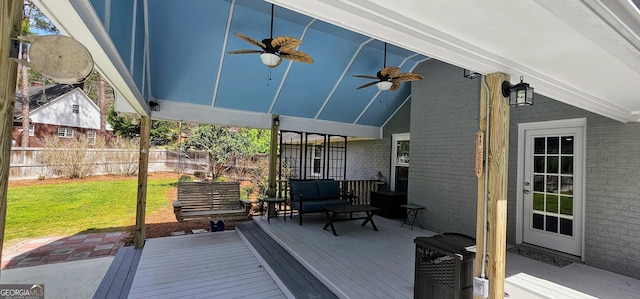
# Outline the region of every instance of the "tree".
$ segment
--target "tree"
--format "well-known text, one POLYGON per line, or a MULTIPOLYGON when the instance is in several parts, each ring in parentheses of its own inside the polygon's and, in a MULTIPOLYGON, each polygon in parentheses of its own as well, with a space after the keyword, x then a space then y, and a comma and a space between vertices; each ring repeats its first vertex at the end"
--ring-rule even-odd
POLYGON ((255 129, 247 128, 243 128, 239 130, 241 135, 248 139, 249 143, 246 154, 252 155, 259 154, 264 154, 269 153, 270 149, 270 130, 255 129))
POLYGON ((104 78, 100 75, 99 82, 98 102, 100 113, 100 133, 102 137, 106 137, 106 115, 107 113, 105 105, 106 100, 105 95, 105 82, 104 78))
MULTIPOLYGON (((156 120, 152 120, 150 134, 152 145, 157 146, 163 146, 172 144, 178 140, 178 127, 176 123, 167 121, 156 120)), ((113 107, 110 107, 106 117, 106 119, 113 129, 115 134, 118 136, 126 138, 135 138, 139 136, 140 126, 132 123, 132 118, 121 116, 120 117, 113 107)))
POLYGON ((232 156, 239 158, 245 155, 250 147, 249 140, 246 135, 241 134, 239 129, 229 129, 228 127, 213 125, 200 125, 195 127, 193 131, 189 134, 185 143, 185 148, 191 148, 206 151, 209 157, 209 166, 213 179, 217 179, 225 169, 229 160, 232 156))
MULTIPOLYGON (((30 0, 24 0, 24 12, 21 31, 22 36, 23 35, 55 34, 59 32, 55 26, 44 15, 30 0)), ((29 113, 29 93, 30 77, 28 67, 22 64, 20 64, 18 68, 18 76, 21 80, 22 97, 21 100, 22 107, 21 111, 22 121, 22 126, 21 147, 29 147, 29 128, 30 124, 29 113)), ((27 47, 22 47, 22 51, 19 55, 19 59, 28 60, 27 47)), ((17 91, 18 86, 16 86, 17 91)))
POLYGON ((122 137, 127 138, 131 138, 138 137, 140 129, 139 130, 139 125, 132 124, 131 119, 126 117, 119 116, 112 106, 107 115, 107 120, 113 129, 115 134, 122 137))

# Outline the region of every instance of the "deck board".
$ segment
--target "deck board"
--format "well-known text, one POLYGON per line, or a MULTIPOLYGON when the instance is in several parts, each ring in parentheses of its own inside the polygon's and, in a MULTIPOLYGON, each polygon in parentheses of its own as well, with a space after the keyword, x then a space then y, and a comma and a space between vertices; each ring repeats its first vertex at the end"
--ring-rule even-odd
POLYGON ((414 253, 415 249, 414 238, 420 236, 430 236, 434 234, 427 230, 400 228, 401 221, 373 216, 379 231, 374 231, 370 225, 361 227, 362 220, 338 222, 334 224, 339 236, 335 236, 329 231, 321 230, 327 218, 321 214, 306 215, 302 226, 279 220, 271 219, 270 223, 257 219, 257 223, 262 228, 297 259, 307 266, 313 274, 339 296, 345 298, 413 298, 414 253))
POLYGON ((335 295, 294 258, 281 246, 274 240, 267 235, 262 229, 252 222, 247 222, 243 223, 237 223, 237 227, 280 279, 295 298, 337 298, 335 295))
POLYGON ((239 237, 236 231, 226 231, 222 232, 149 239, 146 243, 129 296, 129 298, 268 298, 285 298, 285 296, 250 250, 239 237))
MULTIPOLYGON (((247 231, 240 228, 235 231, 173 237, 147 240, 130 293, 130 298, 234 298, 282 298, 289 296, 306 297, 301 289, 291 291, 289 287, 281 290, 277 287, 287 280, 300 282, 300 269, 281 263, 295 259, 339 298, 413 298, 414 274, 415 237, 433 236, 431 231, 400 227, 401 221, 373 217, 380 231, 376 232, 369 227, 360 226, 361 221, 335 223, 338 237, 321 229, 327 219, 321 214, 305 215, 304 225, 300 226, 295 220, 285 222, 280 218, 274 218, 268 223, 266 219, 257 217, 253 220, 260 229, 254 233, 268 234, 272 239, 262 237, 253 244, 242 239, 247 231), (266 248, 273 250, 266 258, 254 256, 266 248), (272 280, 274 269, 284 272, 272 280), (268 259, 274 260, 273 266, 266 264, 268 259), (292 256, 285 259, 285 251, 292 256), (265 262, 265 267, 254 267, 265 262)), ((513 298, 614 298, 635 299, 640 291, 640 280, 623 276, 577 263, 562 268, 508 253, 506 266, 507 270, 505 289, 513 298)))
POLYGON ((142 249, 135 249, 131 246, 126 246, 120 248, 97 290, 93 297, 95 299, 110 298, 122 298, 127 297, 134 279, 142 252, 142 249))

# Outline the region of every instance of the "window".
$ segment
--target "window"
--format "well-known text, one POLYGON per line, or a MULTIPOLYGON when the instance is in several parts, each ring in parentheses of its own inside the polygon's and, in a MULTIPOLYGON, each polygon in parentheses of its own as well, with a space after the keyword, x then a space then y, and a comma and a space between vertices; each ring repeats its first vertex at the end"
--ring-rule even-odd
POLYGON ((87 133, 87 139, 89 144, 91 145, 95 145, 96 143, 96 131, 94 130, 89 130, 87 133))
POLYGON ((78 114, 79 112, 79 105, 77 104, 73 104, 72 107, 72 113, 74 113, 78 114))
POLYGON ((392 158, 391 185, 391 190, 399 192, 408 192, 408 180, 410 156, 409 148, 410 148, 410 133, 404 133, 402 134, 392 134, 392 158))
POLYGON ((34 136, 35 134, 35 129, 34 125, 30 125, 29 128, 29 136, 34 136))
POLYGON ((322 163, 321 165, 322 151, 322 146, 317 145, 315 146, 314 147, 314 151, 312 159, 313 159, 313 174, 317 175, 321 174, 321 169, 322 163))
POLYGON ((58 128, 58 136, 61 138, 72 138, 73 136, 73 132, 74 132, 72 128, 58 128))

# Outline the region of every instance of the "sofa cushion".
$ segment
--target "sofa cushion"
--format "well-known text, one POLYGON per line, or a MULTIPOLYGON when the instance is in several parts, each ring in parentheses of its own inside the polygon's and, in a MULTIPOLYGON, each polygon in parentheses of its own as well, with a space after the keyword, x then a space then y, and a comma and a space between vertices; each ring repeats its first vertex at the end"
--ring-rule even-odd
POLYGON ((340 182, 333 180, 317 180, 318 195, 318 199, 340 199, 340 182))
MULTIPOLYGON (((323 211, 323 207, 330 205, 350 205, 349 201, 337 199, 330 199, 326 200, 319 200, 309 201, 303 200, 302 211, 304 212, 319 212, 323 211)), ((292 202, 291 207, 297 210, 300 210, 300 202, 292 202)))
POLYGON ((318 191, 317 187, 316 182, 312 180, 308 181, 298 180, 291 180, 290 183, 292 198, 293 201, 298 201, 300 196, 302 196, 304 200, 314 200, 318 199, 318 191))

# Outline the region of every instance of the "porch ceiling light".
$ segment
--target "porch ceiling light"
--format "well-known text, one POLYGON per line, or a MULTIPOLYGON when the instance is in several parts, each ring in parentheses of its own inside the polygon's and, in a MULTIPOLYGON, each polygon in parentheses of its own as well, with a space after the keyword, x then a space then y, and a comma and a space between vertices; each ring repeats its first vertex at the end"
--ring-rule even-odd
POLYGON ((381 81, 377 83, 376 82, 376 87, 377 86, 379 90, 383 91, 385 90, 389 90, 393 84, 391 81, 381 81))
POLYGON ((262 63, 270 67, 274 67, 278 65, 280 62, 281 58, 277 54, 266 52, 264 52, 260 54, 260 56, 262 63))
POLYGON ((511 85, 507 80, 502 83, 502 95, 505 97, 509 97, 509 104, 512 106, 529 106, 533 105, 534 89, 527 83, 523 83, 523 78, 521 75, 520 79, 520 83, 515 85, 511 85))

